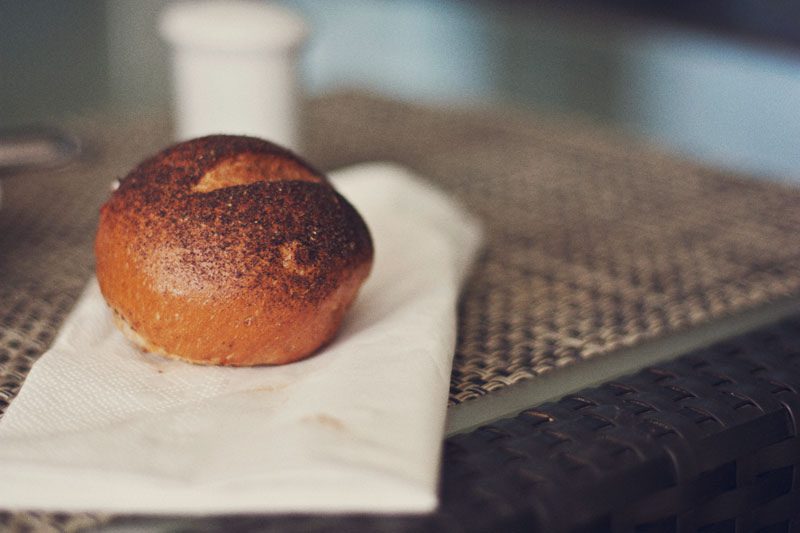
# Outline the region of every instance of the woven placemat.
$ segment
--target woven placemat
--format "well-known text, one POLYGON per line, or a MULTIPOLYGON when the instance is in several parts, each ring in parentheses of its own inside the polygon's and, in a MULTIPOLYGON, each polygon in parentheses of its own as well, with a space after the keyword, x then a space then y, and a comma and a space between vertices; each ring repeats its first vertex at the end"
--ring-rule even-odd
POLYGON ((310 146, 313 157, 333 167, 357 160, 390 159, 409 166, 443 186, 483 219, 488 229, 488 246, 465 290, 460 309, 460 334, 451 382, 450 404, 459 403, 589 358, 605 354, 800 292, 800 190, 739 178, 682 161, 599 129, 507 112, 488 111, 436 110, 356 95, 323 100, 314 110, 310 146))

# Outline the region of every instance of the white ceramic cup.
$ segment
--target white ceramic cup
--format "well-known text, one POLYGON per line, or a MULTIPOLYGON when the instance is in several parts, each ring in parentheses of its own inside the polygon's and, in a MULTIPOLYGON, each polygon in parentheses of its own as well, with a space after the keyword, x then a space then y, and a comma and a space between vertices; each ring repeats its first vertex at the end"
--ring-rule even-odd
POLYGON ((298 129, 300 100, 297 70, 298 51, 307 34, 307 26, 299 16, 283 8, 262 2, 224 1, 176 2, 162 12, 160 23, 161 34, 171 46, 172 54, 176 139, 183 140, 213 133, 242 134, 260 137, 297 151, 300 142, 298 129))

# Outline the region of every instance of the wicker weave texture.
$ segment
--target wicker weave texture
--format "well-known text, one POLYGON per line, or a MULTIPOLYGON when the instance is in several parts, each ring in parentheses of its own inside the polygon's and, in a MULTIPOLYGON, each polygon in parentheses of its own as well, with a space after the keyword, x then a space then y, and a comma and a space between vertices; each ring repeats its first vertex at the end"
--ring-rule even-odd
POLYGON ((574 395, 449 440, 446 445, 443 490, 444 502, 453 502, 452 517, 476 530, 496 525, 501 521, 538 531, 794 531, 800 524, 800 321, 796 319, 768 328, 574 395))

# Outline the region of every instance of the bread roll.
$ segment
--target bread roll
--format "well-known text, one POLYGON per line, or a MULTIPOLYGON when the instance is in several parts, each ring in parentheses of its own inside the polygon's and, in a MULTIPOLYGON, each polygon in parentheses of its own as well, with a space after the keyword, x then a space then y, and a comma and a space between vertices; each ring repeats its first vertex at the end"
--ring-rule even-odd
POLYGON ((286 363, 305 358, 332 339, 372 266, 373 248, 369 231, 360 215, 332 186, 325 176, 290 152, 264 140, 248 137, 215 135, 180 143, 139 164, 120 184, 102 208, 95 244, 97 279, 104 296, 124 334, 144 350, 201 364, 243 366, 286 363))

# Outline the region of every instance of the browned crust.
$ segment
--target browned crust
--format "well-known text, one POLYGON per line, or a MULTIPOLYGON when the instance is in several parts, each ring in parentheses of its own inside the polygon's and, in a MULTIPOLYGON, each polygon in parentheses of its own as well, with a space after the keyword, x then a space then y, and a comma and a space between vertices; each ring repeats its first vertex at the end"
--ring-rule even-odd
POLYGON ((289 362, 309 355, 332 338, 370 269, 373 253, 371 238, 363 219, 321 174, 293 154, 266 141, 246 137, 210 136, 175 145, 138 166, 128 175, 102 208, 95 246, 98 280, 105 298, 126 325, 133 340, 147 350, 200 363, 234 365, 273 364, 289 362))

